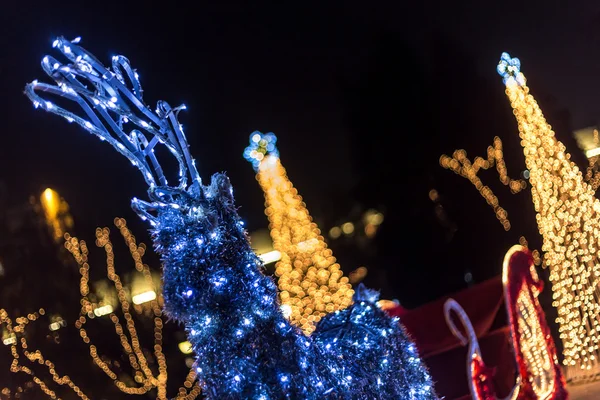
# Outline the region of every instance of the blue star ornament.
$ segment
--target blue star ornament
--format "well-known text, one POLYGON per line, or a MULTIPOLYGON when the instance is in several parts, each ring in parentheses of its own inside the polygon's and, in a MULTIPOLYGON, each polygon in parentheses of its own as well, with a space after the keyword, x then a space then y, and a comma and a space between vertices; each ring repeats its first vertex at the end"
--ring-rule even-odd
POLYGON ((513 58, 506 52, 502 52, 501 58, 497 67, 497 71, 500 76, 502 76, 504 84, 507 84, 511 82, 515 82, 522 86, 525 83, 523 75, 520 71, 521 65, 521 61, 517 58, 513 58))
POLYGON ((274 133, 268 133, 264 134, 255 130, 250 136, 250 143, 244 152, 244 158, 250 162, 251 162, 255 170, 257 170, 261 162, 267 155, 279 158, 279 153, 276 146, 277 138, 274 133))

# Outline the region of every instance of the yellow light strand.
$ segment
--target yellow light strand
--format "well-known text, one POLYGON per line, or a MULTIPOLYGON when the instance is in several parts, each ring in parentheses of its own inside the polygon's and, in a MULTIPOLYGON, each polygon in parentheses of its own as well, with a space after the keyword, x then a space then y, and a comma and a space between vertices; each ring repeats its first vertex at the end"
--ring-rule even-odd
MULTIPOLYGON (((157 399, 167 399, 167 363, 162 348, 163 330, 162 309, 163 299, 160 292, 156 298, 143 305, 134 305, 133 309, 140 313, 149 312, 153 319, 154 325, 154 354, 158 367, 158 375, 155 377, 149 366, 138 336, 133 317, 129 300, 130 295, 124 286, 115 270, 113 245, 110 239, 110 230, 106 228, 96 228, 96 245, 104 249, 106 254, 107 270, 107 276, 114 284, 125 322, 125 329, 114 312, 110 314, 110 318, 113 323, 121 345, 134 372, 134 379, 140 386, 132 387, 118 379, 116 374, 110 367, 111 362, 104 362, 97 349, 93 344, 84 326, 87 322, 86 316, 94 315, 92 310, 99 306, 88 299, 89 290, 89 271, 88 256, 89 252, 86 242, 65 234, 65 246, 72 255, 80 267, 80 286, 82 310, 79 320, 75 323, 84 342, 89 345, 90 354, 95 364, 99 366, 121 391, 128 394, 140 395, 157 388, 157 399)), ((116 218, 114 222, 121 234, 135 264, 135 269, 143 275, 147 287, 156 288, 149 266, 143 263, 142 258, 147 248, 143 243, 137 244, 135 237, 127 227, 124 219, 116 218)), ((184 387, 179 389, 177 399, 195 399, 201 392, 195 373, 192 368, 184 381, 184 387)))
MULTIPOLYGON (((88 249, 85 242, 65 234, 65 246, 73 256, 80 268, 81 315, 75 323, 84 342, 89 345, 89 350, 93 360, 107 375, 122 392, 132 395, 144 394, 157 388, 157 399, 167 399, 167 362, 162 350, 162 329, 164 324, 161 309, 163 300, 161 295, 143 306, 134 306, 137 312, 149 311, 153 318, 154 326, 154 355, 157 361, 159 374, 154 376, 143 353, 132 316, 126 290, 121 283, 120 277, 115 273, 113 247, 108 236, 110 231, 106 228, 96 230, 97 245, 104 248, 106 253, 108 277, 115 285, 126 322, 126 329, 132 340, 129 340, 115 313, 110 315, 121 344, 134 371, 134 377, 141 387, 131 387, 117 379, 117 374, 111 370, 110 365, 114 363, 103 361, 84 327, 87 321, 86 316, 93 316, 93 310, 102 305, 89 301, 89 278, 88 249)), ((32 381, 27 384, 36 384, 49 398, 59 400, 59 395, 30 368, 21 364, 21 360, 25 359, 35 364, 45 366, 56 384, 70 388, 80 399, 89 400, 88 396, 72 381, 68 375, 60 376, 56 370, 54 363, 46 359, 39 350, 30 350, 25 335, 26 325, 45 314, 45 309, 15 319, 15 326, 5 310, 0 309, 0 324, 9 335, 14 335, 15 341, 10 344, 10 351, 13 358, 10 369, 14 373, 24 373, 31 376, 32 381)), ((117 218, 114 223, 120 231, 135 263, 136 270, 142 273, 148 287, 155 287, 149 267, 141 261, 147 247, 142 243, 138 246, 124 219, 117 218)), ((195 400, 202 392, 195 372, 192 367, 186 376, 183 386, 179 391, 176 400, 195 400)), ((0 391, 1 395, 10 396, 10 389, 5 388, 0 391)))
POLYGON ((20 361, 22 358, 19 353, 19 347, 27 360, 33 363, 45 366, 50 374, 54 382, 61 386, 68 386, 81 400, 91 400, 88 396, 84 394, 80 388, 72 381, 68 375, 60 376, 57 371, 55 365, 49 360, 45 359, 40 350, 30 351, 25 335, 25 330, 29 322, 37 320, 40 315, 44 315, 45 311, 41 308, 38 312, 28 314, 27 317, 19 317, 15 319, 16 325, 14 325, 8 314, 4 309, 0 309, 0 325, 4 326, 8 333, 16 337, 20 336, 20 340, 16 340, 10 345, 10 349, 13 360, 11 364, 10 371, 14 373, 22 372, 32 377, 32 381, 49 397, 52 399, 60 400, 60 398, 45 382, 35 375, 34 371, 30 368, 21 364, 20 361))
POLYGON ((512 194, 516 194, 526 188, 527 184, 523 179, 513 179, 509 177, 504 159, 502 140, 498 137, 494 137, 493 146, 488 146, 487 151, 487 160, 480 157, 475 157, 474 162, 470 161, 465 150, 461 149, 454 151, 452 157, 446 155, 442 155, 439 162, 443 168, 451 170, 457 174, 467 179, 474 185, 481 195, 493 209, 497 218, 507 232, 511 227, 507 211, 499 205, 498 199, 491 189, 487 186, 483 184, 477 174, 481 169, 487 170, 495 166, 499 175, 499 179, 502 183, 510 188, 512 194))
POLYGON ((265 194, 265 212, 270 222, 270 230, 274 248, 281 253, 281 258, 276 265, 281 304, 291 308, 290 321, 301 328, 307 335, 313 332, 316 323, 326 314, 349 306, 352 302, 353 291, 347 277, 344 277, 339 265, 324 240, 319 229, 313 221, 301 197, 289 179, 278 157, 268 155, 261 160, 257 174, 257 179, 265 194))
POLYGON ((564 144, 557 140, 551 127, 546 121, 537 103, 525 83, 525 78, 520 74, 523 84, 519 85, 513 77, 507 82, 506 91, 517 121, 527 167, 530 172, 530 183, 538 228, 543 238, 544 263, 549 267, 553 293, 553 304, 557 311, 560 336, 564 346, 563 354, 568 380, 594 379, 600 371, 598 362, 600 323, 600 309, 598 287, 600 280, 600 202, 595 196, 594 188, 586 182, 579 168, 572 162, 564 144))

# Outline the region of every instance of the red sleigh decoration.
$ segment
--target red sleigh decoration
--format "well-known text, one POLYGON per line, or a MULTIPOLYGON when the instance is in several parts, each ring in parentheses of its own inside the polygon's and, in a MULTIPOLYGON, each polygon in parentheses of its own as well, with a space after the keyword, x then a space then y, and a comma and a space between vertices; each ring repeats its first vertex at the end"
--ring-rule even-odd
MULTIPOLYGON (((515 245, 506 253, 503 266, 503 280, 505 300, 510 326, 513 349, 518 370, 515 386, 506 399, 515 400, 568 400, 565 380, 558 359, 554 343, 542 309, 539 302, 538 297, 543 288, 543 282, 539 280, 530 251, 523 246, 515 245)), ((474 400, 498 400, 493 381, 493 369, 486 366, 483 361, 476 336, 470 320, 461 306, 454 299, 448 299, 443 307, 447 323, 452 332, 464 345, 468 345, 467 374, 469 380, 471 394, 474 400), (466 338, 456 326, 450 314, 454 311, 467 333, 466 338)))

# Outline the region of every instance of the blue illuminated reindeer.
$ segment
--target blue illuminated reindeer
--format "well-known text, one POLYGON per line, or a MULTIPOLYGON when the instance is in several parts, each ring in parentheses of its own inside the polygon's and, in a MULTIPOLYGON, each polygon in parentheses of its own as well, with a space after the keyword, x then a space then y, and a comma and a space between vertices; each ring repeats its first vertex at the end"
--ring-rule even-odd
POLYGON ((235 207, 231 184, 225 174, 215 174, 208 186, 202 183, 177 116, 184 106, 173 108, 160 100, 154 113, 144 104, 138 76, 124 56, 113 56, 112 70, 103 66, 95 57, 77 45, 79 38, 71 41, 59 37, 53 44, 70 62, 66 65, 49 56, 43 57, 42 68, 58 85, 35 82, 26 85, 26 93, 36 106, 64 117, 109 143, 141 171, 148 185, 148 201, 133 199, 132 206, 142 219, 149 221, 155 249, 161 255, 163 266, 163 286, 166 314, 184 325, 197 358, 195 364, 204 393, 208 399, 407 399, 424 400, 437 399, 430 377, 398 321, 389 317, 375 305, 379 294, 361 286, 357 288, 353 305, 345 310, 330 314, 321 321, 312 336, 306 336, 283 317, 277 302, 277 289, 271 278, 262 273, 263 266, 251 247, 235 207), (180 166, 177 185, 170 186, 154 153, 158 145, 166 147, 180 166), (41 97, 41 92, 77 102, 83 111, 83 117, 41 97))

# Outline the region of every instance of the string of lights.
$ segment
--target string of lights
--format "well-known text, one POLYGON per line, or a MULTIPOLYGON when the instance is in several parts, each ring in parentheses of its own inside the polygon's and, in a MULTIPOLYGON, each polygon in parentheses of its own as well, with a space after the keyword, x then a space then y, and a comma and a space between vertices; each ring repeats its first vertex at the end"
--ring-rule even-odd
MULTIPOLYGON (((595 192, 600 186, 600 155, 594 155, 588 158, 589 165, 588 166, 584 177, 585 181, 589 183, 595 192)), ((600 147, 600 142, 599 133, 597 129, 593 129, 593 141, 596 147, 600 147)))
POLYGON ((557 309, 560 337, 563 343, 564 362, 568 380, 594 379, 600 371, 598 360, 599 353, 600 305, 597 288, 600 281, 600 263, 598 250, 600 246, 600 202, 595 196, 595 189, 586 182, 580 169, 572 162, 564 144, 557 140, 553 131, 527 86, 525 77, 520 71, 520 61, 504 52, 497 69, 506 86, 506 92, 516 118, 527 167, 530 172, 531 191, 539 230, 543 238, 544 264, 549 268, 553 294, 553 305, 557 309))
POLYGON ((256 178, 264 192, 265 200, 265 213, 268 217, 274 249, 280 252, 282 258, 277 262, 275 273, 278 278, 279 296, 282 305, 289 308, 289 319, 295 325, 300 327, 308 335, 314 331, 315 324, 328 313, 348 307, 352 301, 353 292, 348 278, 343 276, 343 272, 309 213, 301 197, 288 177, 279 157, 279 152, 276 146, 276 136, 271 133, 263 134, 255 131, 250 137, 250 145, 244 150, 244 157, 251 162, 256 172, 256 178))
MULTIPOLYGON (((156 186, 154 178, 146 177, 152 203, 133 200, 133 208, 151 224, 154 247, 162 257, 164 308, 168 316, 183 323, 196 356, 195 368, 207 399, 255 399, 292 398, 315 399, 370 398, 393 399, 402 398, 437 399, 429 374, 398 320, 390 317, 377 307, 378 294, 359 285, 351 307, 325 315, 312 335, 306 336, 283 316, 278 303, 277 288, 272 279, 262 273, 262 262, 252 249, 234 203, 232 186, 225 174, 214 174, 209 185, 202 185, 196 170, 187 170, 194 162, 179 163, 182 175, 191 174, 193 183, 189 187, 181 180, 178 187, 156 186)), ((108 141, 106 130, 96 113, 107 121, 106 106, 117 120, 128 114, 123 99, 114 95, 117 91, 147 111, 134 84, 135 96, 125 89, 117 74, 109 71, 76 44, 59 40, 55 44, 72 62, 67 68, 51 69, 45 60, 43 67, 63 88, 33 82, 27 86, 27 93, 34 103, 46 110, 69 118, 108 141), (91 121, 81 118, 54 105, 48 106, 35 92, 38 88, 75 101, 98 100, 99 105, 82 107, 91 121), (81 75, 95 83, 96 92, 77 91, 81 75), (115 98, 107 99, 104 93, 110 93, 115 98)), ((130 135, 118 142, 111 138, 114 147, 139 167, 148 155, 122 149, 117 145, 130 140, 130 135)), ((177 161, 191 159, 185 137, 174 132, 180 148, 173 147, 177 161)), ((167 145, 172 144, 160 129, 146 129, 152 143, 162 140, 167 145)), ((157 125, 168 115, 158 112, 157 125)), ((122 57, 117 57, 121 62, 112 69, 128 64, 122 57)), ((155 173, 161 165, 153 164, 155 173)), ((136 125, 145 128, 138 118, 136 125)), ((142 172, 150 172, 144 165, 142 172)))
MULTIPOLYGON (((158 367, 158 375, 154 375, 150 367, 135 326, 134 317, 131 311, 130 295, 115 270, 113 245, 109 238, 110 230, 97 228, 96 233, 96 245, 105 249, 107 262, 107 276, 115 285, 121 310, 127 326, 123 327, 111 304, 90 302, 89 271, 88 257, 89 251, 85 242, 65 234, 65 246, 80 266, 81 317, 74 322, 82 339, 89 347, 89 351, 94 363, 101 368, 104 372, 123 393, 131 395, 140 395, 156 389, 157 399, 167 399, 166 387, 167 383, 167 362, 162 350, 162 330, 164 325, 161 307, 163 301, 160 293, 156 298, 138 305, 132 304, 138 315, 148 311, 154 323, 154 336, 153 355, 158 367), (111 370, 111 365, 117 365, 114 361, 100 355, 97 348, 92 342, 85 325, 89 319, 108 314, 113 323, 126 358, 134 371, 133 377, 139 387, 132 387, 118 378, 119 372, 111 370)), ((28 323, 35 321, 46 312, 41 308, 39 312, 15 319, 15 327, 5 310, 0 310, 0 325, 4 325, 9 336, 14 335, 14 342, 10 341, 12 355, 14 360, 11 367, 12 372, 21 372, 32 376, 33 382, 37 384, 43 392, 53 399, 59 398, 56 392, 34 373, 34 369, 20 364, 19 348, 30 362, 47 366, 53 381, 60 385, 69 387, 82 399, 89 398, 71 379, 68 375, 59 376, 52 361, 45 359, 40 350, 30 351, 24 331, 28 323)), ((147 248, 142 242, 138 245, 135 238, 122 218, 115 218, 115 225, 121 233, 135 263, 135 269, 142 274, 147 288, 157 288, 148 265, 144 264, 142 258, 147 248)), ((178 391, 177 400, 193 400, 201 394, 196 372, 192 367, 187 375, 183 385, 178 391)))
POLYGON ((34 383, 50 398, 54 400, 59 400, 57 393, 48 386, 45 381, 36 375, 33 368, 23 365, 22 360, 27 360, 33 364, 45 366, 53 382, 61 386, 65 386, 71 389, 77 396, 83 400, 89 400, 90 398, 82 392, 79 386, 74 383, 68 375, 61 376, 57 371, 54 363, 44 357, 40 350, 31 350, 27 341, 25 333, 26 328, 29 323, 37 320, 40 316, 45 314, 45 310, 41 309, 37 312, 28 314, 26 317, 19 317, 15 319, 14 324, 5 309, 0 309, 0 325, 3 325, 10 338, 14 338, 9 342, 11 355, 13 359, 11 364, 10 371, 14 373, 23 373, 29 375, 34 383))
POLYGON ((522 179, 513 179, 508 176, 503 150, 502 142, 499 137, 494 137, 493 146, 488 146, 487 151, 487 159, 477 156, 472 163, 467 156, 467 152, 463 149, 455 150, 452 157, 443 154, 440 158, 440 164, 443 168, 451 170, 457 174, 467 179, 474 185, 481 195, 493 209, 497 218, 505 230, 509 232, 511 225, 508 216, 508 212, 500 205, 497 197, 489 186, 484 185, 478 175, 480 169, 487 170, 495 166, 498 173, 500 182, 506 186, 508 186, 513 194, 519 193, 527 187, 526 181, 522 179))
MULTIPOLYGON (((121 234, 135 264, 136 271, 142 274, 145 282, 144 286, 148 291, 142 293, 153 293, 155 296, 147 296, 149 300, 136 305, 136 296, 130 296, 115 268, 114 248, 109 236, 111 231, 107 228, 96 228, 96 245, 105 250, 106 254, 108 279, 113 283, 116 290, 120 308, 126 323, 124 328, 111 304, 95 303, 89 300, 89 266, 88 261, 89 251, 86 242, 66 234, 65 247, 73 256, 80 267, 81 316, 75 323, 83 340, 89 347, 90 354, 94 362, 113 382, 123 393, 140 395, 156 389, 158 399, 167 399, 167 363, 162 349, 163 329, 162 309, 163 299, 161 293, 155 294, 158 288, 153 279, 149 266, 142 261, 147 247, 142 242, 138 245, 135 238, 122 218, 115 218, 114 224, 121 234), (99 354, 97 347, 93 344, 85 326, 89 319, 107 312, 113 324, 120 343, 133 371, 134 380, 140 386, 132 387, 118 379, 118 375, 110 366, 114 363, 99 354), (146 309, 153 320, 154 326, 153 356, 158 366, 158 375, 155 376, 150 366, 137 331, 132 312, 132 302, 135 310, 140 314, 146 309)), ((192 368, 184 381, 184 387, 179 389, 178 398, 195 399, 200 393, 200 387, 193 385, 196 379, 196 371, 192 368)))

